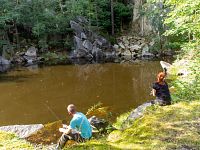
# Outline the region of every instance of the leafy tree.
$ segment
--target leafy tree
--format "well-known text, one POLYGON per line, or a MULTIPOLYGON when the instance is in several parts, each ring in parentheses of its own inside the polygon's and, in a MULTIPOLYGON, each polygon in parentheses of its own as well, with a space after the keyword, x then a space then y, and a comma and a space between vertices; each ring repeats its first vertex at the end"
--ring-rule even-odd
MULTIPOLYGON (((69 22, 77 16, 83 16, 89 19, 90 27, 95 27, 100 30, 104 32, 111 33, 111 14, 110 1, 106 0, 47 0, 0 0, 0 30, 1 34, 0 41, 3 44, 4 41, 10 41, 12 45, 19 49, 23 47, 24 43, 21 42, 26 40, 25 45, 28 44, 34 43, 41 48, 48 47, 64 47, 64 43, 67 41, 71 41, 69 39, 71 32, 69 22)), ((127 16, 130 16, 131 11, 129 11, 130 8, 122 2, 113 2, 114 18, 113 23, 115 23, 115 28, 117 29, 121 27, 123 21, 126 20, 127 16)))
POLYGON ((169 0, 164 3, 170 8, 170 12, 168 13, 168 17, 166 18, 165 23, 167 25, 171 27, 166 31, 166 35, 178 35, 187 36, 188 40, 186 41, 197 40, 200 38, 200 1, 198 0, 169 0))

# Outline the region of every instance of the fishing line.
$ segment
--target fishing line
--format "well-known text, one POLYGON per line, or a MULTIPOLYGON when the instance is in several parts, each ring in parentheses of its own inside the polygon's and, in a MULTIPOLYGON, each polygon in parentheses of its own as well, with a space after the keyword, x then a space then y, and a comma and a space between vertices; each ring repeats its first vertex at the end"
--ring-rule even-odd
POLYGON ((57 120, 61 120, 58 116, 47 104, 42 102, 44 106, 45 105, 47 108, 51 113, 57 120))

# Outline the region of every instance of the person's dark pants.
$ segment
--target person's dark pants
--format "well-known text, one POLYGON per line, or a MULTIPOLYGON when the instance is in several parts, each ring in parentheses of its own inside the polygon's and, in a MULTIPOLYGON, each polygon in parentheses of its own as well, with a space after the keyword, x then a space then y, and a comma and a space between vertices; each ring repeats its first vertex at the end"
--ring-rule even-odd
POLYGON ((58 142, 58 143, 57 147, 61 149, 63 148, 68 140, 73 140, 77 142, 84 142, 85 141, 84 137, 83 139, 79 133, 72 133, 74 134, 71 133, 67 134, 63 133, 58 142))

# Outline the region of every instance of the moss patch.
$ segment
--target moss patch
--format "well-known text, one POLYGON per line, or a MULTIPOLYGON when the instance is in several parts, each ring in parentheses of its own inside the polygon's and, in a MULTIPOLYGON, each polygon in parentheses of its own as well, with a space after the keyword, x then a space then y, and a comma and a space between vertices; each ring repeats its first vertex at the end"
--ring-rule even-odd
POLYGON ((157 106, 153 106, 147 110, 144 117, 137 120, 134 123, 131 127, 122 131, 118 131, 117 134, 118 139, 112 140, 112 136, 116 137, 116 132, 111 133, 108 138, 112 145, 117 145, 121 148, 125 147, 128 148, 135 147, 136 150, 137 148, 144 149, 176 149, 185 148, 198 149, 200 146, 200 118, 199 120, 200 112, 200 105, 199 101, 188 103, 178 103, 174 105, 162 107, 157 106))
POLYGON ((29 137, 27 138, 27 142, 28 141, 35 144, 41 144, 45 145, 55 143, 57 143, 57 141, 61 135, 60 131, 59 133, 59 128, 62 127, 62 121, 57 121, 52 123, 46 124, 44 126, 44 128, 43 128, 34 134, 33 134, 29 137))
POLYGON ((1 131, 0 132, 0 149, 11 150, 26 149, 28 149, 31 150, 35 148, 30 144, 28 143, 24 140, 19 139, 15 134, 5 132, 1 131))

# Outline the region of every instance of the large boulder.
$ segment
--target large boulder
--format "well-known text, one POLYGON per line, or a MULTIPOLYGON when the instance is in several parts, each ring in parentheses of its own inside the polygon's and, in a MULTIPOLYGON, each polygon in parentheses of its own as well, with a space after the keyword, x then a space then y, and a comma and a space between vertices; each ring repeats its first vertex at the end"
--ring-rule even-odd
POLYGON ((73 59, 82 57, 83 58, 88 58, 101 59, 106 58, 105 55, 105 53, 109 52, 111 54, 115 50, 108 40, 107 40, 103 37, 99 35, 90 29, 89 26, 90 26, 88 20, 83 17, 79 17, 81 16, 77 17, 75 21, 70 21, 71 28, 74 29, 75 35, 77 36, 74 36, 74 42, 75 48, 72 54, 71 53, 71 58, 73 58, 73 59))
POLYGON ((147 108, 148 107, 154 104, 150 103, 152 102, 147 102, 137 107, 136 109, 132 110, 130 114, 124 122, 123 121, 122 128, 126 128, 137 119, 143 116, 144 112, 147 108))
POLYGON ((81 32, 81 39, 83 40, 87 39, 87 37, 85 33, 83 32, 81 32))
POLYGON ((33 124, 31 125, 18 125, 4 126, 0 127, 1 132, 2 131, 11 132, 16 134, 20 137, 18 138, 24 138, 28 137, 32 134, 36 132, 42 128, 45 127, 41 124, 33 124))
POLYGON ((2 57, 7 59, 11 59, 14 54, 14 50, 12 46, 11 45, 7 43, 8 44, 3 45, 2 56, 2 57))
POLYGON ((77 37, 81 38, 81 34, 83 31, 83 30, 82 26, 78 24, 78 23, 74 21, 70 21, 71 28, 74 30, 77 37))
POLYGON ((130 50, 133 51, 141 49, 142 48, 138 45, 132 45, 131 47, 130 45, 130 50))
POLYGON ((94 48, 93 46, 92 55, 95 57, 93 58, 100 59, 104 57, 104 53, 103 53, 102 49, 99 48, 95 46, 94 48))
POLYGON ((84 40, 82 45, 84 45, 82 46, 90 51, 92 51, 93 47, 93 44, 88 40, 84 40))
POLYGON ((123 53, 123 55, 128 56, 132 56, 132 54, 130 50, 125 50, 123 53))
POLYGON ((142 57, 146 58, 145 57, 147 58, 154 57, 154 54, 153 54, 149 52, 149 48, 147 44, 143 47, 142 52, 142 57))
POLYGON ((116 50, 120 49, 119 48, 119 45, 118 44, 114 44, 113 48, 116 50))
POLYGON ((0 57, 0 72, 6 72, 10 67, 10 61, 1 56, 0 57))
POLYGON ((123 43, 121 42, 119 43, 118 43, 121 48, 124 49, 125 49, 125 47, 123 43))
POLYGON ((32 57, 37 57, 37 53, 38 49, 33 46, 31 47, 26 51, 25 56, 32 57))
POLYGON ((75 50, 77 51, 81 49, 84 49, 83 42, 84 41, 80 40, 82 39, 77 36, 74 36, 74 37, 75 50))
POLYGON ((0 65, 9 65, 10 63, 10 61, 1 56, 0 57, 0 65))

